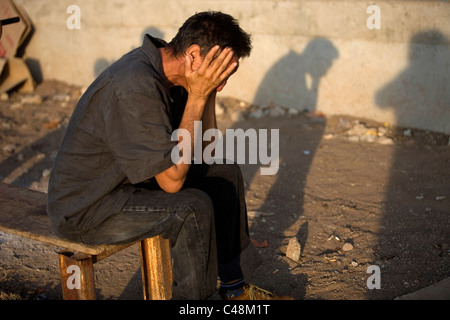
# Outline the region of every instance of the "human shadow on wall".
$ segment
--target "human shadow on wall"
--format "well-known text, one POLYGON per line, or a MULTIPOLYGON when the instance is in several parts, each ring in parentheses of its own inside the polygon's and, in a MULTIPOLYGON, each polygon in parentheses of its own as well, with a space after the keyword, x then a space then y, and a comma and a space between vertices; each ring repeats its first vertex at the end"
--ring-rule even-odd
MULTIPOLYGON (((389 292, 393 298, 409 293, 450 276, 450 258, 444 245, 450 243, 449 200, 449 177, 450 152, 448 146, 448 136, 412 129, 411 133, 400 128, 395 134, 405 140, 394 144, 388 185, 386 189, 384 207, 378 235, 378 244, 375 250, 375 261, 381 269, 381 290, 368 290, 368 298, 376 299, 380 291, 389 292), (448 196, 445 200, 437 201, 436 196, 448 196)), ((437 126, 449 132, 450 118, 450 41, 439 30, 429 30, 413 34, 409 46, 409 64, 398 76, 380 89, 375 96, 377 107, 385 109, 392 109, 395 113, 397 123, 417 123, 430 128, 437 126)))
MULTIPOLYGON (((289 266, 280 259, 273 260, 275 250, 287 247, 287 234, 297 237, 302 246, 302 252, 307 241, 309 224, 305 223, 300 226, 295 225, 299 218, 303 215, 304 191, 309 170, 316 150, 321 140, 326 123, 324 117, 306 117, 304 113, 291 117, 276 117, 268 116, 245 123, 256 129, 279 129, 279 154, 280 166, 277 174, 272 176, 260 176, 259 166, 243 165, 244 178, 251 185, 249 190, 256 202, 248 203, 249 211, 255 210, 263 213, 274 213, 270 216, 260 219, 253 219, 251 229, 256 237, 266 237, 255 241, 268 240, 271 250, 260 250, 266 256, 261 267, 267 270, 261 270, 260 274, 272 274, 274 269, 281 271, 263 279, 265 288, 277 291, 281 284, 285 284, 290 288, 280 288, 280 293, 293 295, 297 300, 305 297, 308 280, 306 274, 293 274, 289 266), (293 225, 296 230, 292 232, 293 225)), ((269 69, 261 83, 254 98, 254 104, 259 105, 273 104, 279 106, 311 112, 317 111, 317 99, 320 87, 320 82, 332 66, 333 61, 339 57, 338 50, 329 39, 322 38, 315 38, 309 42, 302 53, 298 53, 292 50, 269 69)), ((242 127, 243 123, 236 123, 235 127, 242 127)))
MULTIPOLYGON (((99 76, 103 71, 113 63, 116 61, 112 60, 109 60, 103 57, 99 58, 98 58, 94 64, 93 69, 94 76, 95 78, 99 76)), ((162 31, 155 27, 149 27, 145 29, 144 30, 141 34, 139 45, 140 47, 142 43, 146 34, 150 34, 152 36, 156 38, 162 39, 164 38, 164 34, 162 31)))

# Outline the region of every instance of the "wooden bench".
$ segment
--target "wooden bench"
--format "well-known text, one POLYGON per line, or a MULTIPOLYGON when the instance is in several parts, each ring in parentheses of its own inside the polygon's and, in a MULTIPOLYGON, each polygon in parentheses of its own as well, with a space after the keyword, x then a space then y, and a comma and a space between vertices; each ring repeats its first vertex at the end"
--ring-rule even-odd
MULTIPOLYGON (((134 244, 121 245, 86 245, 65 240, 58 237, 53 233, 46 210, 47 194, 40 192, 3 183, 0 183, 0 231, 31 239, 61 248, 58 253, 63 297, 66 300, 91 300, 96 299, 94 276, 94 264, 134 244), (78 277, 73 284, 74 275, 78 277), (78 281, 79 285, 72 285, 78 281)), ((165 300, 171 298, 172 273, 169 241, 159 236, 139 241, 143 287, 143 298, 147 300, 165 300)))

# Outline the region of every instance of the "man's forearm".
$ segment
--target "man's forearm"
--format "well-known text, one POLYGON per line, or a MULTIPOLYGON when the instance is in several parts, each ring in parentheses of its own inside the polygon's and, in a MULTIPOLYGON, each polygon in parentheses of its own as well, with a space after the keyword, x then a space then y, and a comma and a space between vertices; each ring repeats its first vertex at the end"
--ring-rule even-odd
MULTIPOLYGON (((214 91, 208 98, 207 102, 206 103, 202 118, 202 136, 206 130, 211 129, 217 129, 217 124, 215 108, 216 100, 216 91, 214 91)), ((203 149, 212 142, 210 141, 203 141, 203 149)))
MULTIPOLYGON (((182 118, 178 129, 185 130, 187 131, 190 138, 190 155, 194 155, 194 147, 195 141, 194 134, 195 122, 202 120, 204 111, 207 101, 204 99, 198 99, 188 95, 188 98, 182 118)), ((185 159, 189 161, 183 161, 184 157, 182 156, 179 162, 174 164, 172 167, 155 176, 158 183, 163 190, 170 193, 179 191, 183 185, 187 175, 190 165, 192 159, 185 159)), ((181 135, 181 139, 183 139, 183 135, 181 135)))

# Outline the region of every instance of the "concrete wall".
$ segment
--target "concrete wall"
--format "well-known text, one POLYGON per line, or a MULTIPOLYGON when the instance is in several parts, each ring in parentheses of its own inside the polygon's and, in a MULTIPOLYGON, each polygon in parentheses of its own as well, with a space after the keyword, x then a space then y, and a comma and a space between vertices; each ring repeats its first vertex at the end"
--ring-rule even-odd
POLYGON ((149 32, 168 41, 172 39, 180 25, 195 12, 211 9, 229 13, 239 19, 242 27, 253 35, 254 50, 251 57, 244 60, 239 71, 228 84, 223 94, 260 104, 274 104, 301 109, 317 109, 329 114, 345 114, 369 118, 405 126, 426 129, 450 134, 450 1, 431 0, 425 1, 297 0, 270 1, 266 0, 189 0, 185 1, 171 0, 15 0, 24 6, 35 24, 36 31, 26 49, 26 55, 39 67, 44 78, 61 80, 86 87, 102 69, 131 49, 140 45, 143 33, 149 32), (70 15, 65 11, 73 3, 81 8, 81 29, 69 30, 65 22, 70 15), (372 15, 365 10, 374 3, 381 9, 381 29, 369 29, 365 22, 372 15))

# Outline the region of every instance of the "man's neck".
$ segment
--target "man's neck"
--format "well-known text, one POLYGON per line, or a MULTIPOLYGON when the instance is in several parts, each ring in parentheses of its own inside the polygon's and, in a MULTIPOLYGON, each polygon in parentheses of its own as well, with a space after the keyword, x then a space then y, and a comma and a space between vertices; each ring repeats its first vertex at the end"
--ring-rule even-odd
POLYGON ((169 51, 165 48, 159 48, 159 50, 162 62, 163 69, 166 80, 169 87, 176 86, 184 86, 185 81, 184 80, 184 67, 183 69, 184 64, 182 59, 178 59, 173 57, 169 51))

